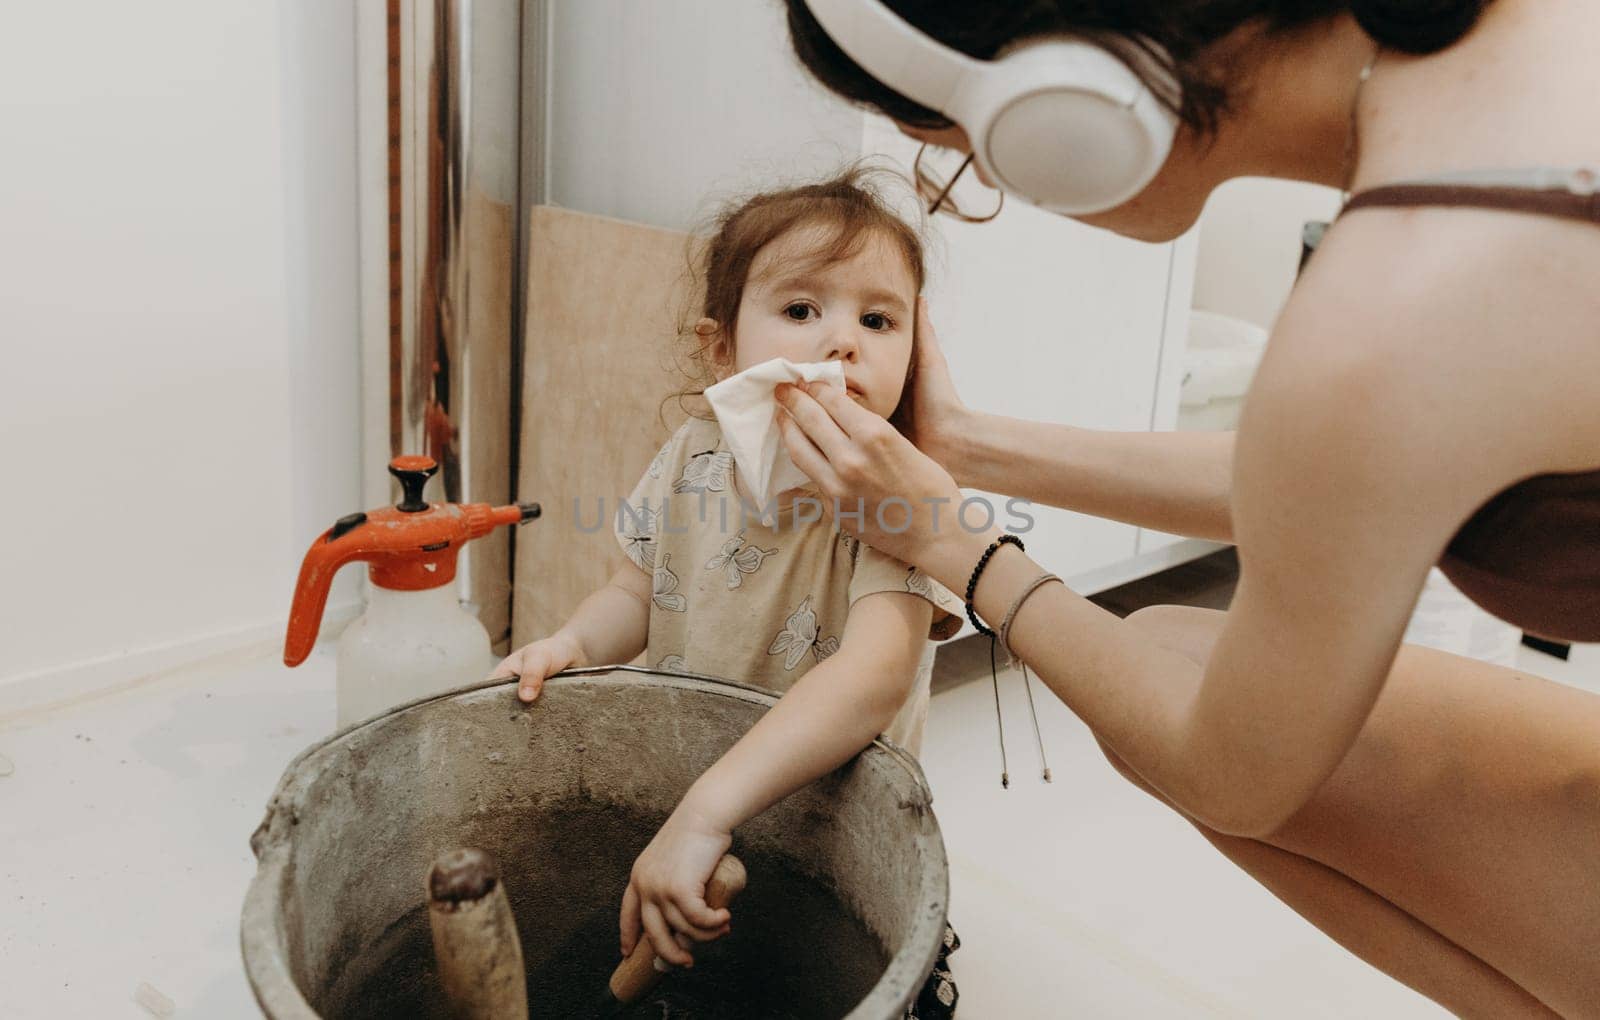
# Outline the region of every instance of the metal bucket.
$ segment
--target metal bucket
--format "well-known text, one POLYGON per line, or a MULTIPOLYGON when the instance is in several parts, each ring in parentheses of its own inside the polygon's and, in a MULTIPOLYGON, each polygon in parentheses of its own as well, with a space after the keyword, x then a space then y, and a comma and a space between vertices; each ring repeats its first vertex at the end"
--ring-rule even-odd
MULTIPOLYGON (((710 678, 623 667, 568 672, 550 680, 533 707, 517 702, 513 683, 486 684, 409 704, 350 728, 303 752, 288 767, 251 842, 259 866, 244 903, 241 936, 245 968, 263 1013, 274 1019, 446 1016, 435 979, 422 879, 435 855, 458 846, 477 846, 497 856, 523 944, 532 1017, 572 1016, 603 987, 617 958, 617 914, 631 864, 690 785, 776 702, 766 692, 710 678)), ((732 935, 698 950, 695 968, 668 976, 644 1016, 892 1019, 902 1016, 934 961, 943 931, 948 893, 947 863, 928 790, 915 760, 891 745, 876 742, 856 759, 740 827, 732 847, 749 868, 749 887, 735 906, 732 935)))

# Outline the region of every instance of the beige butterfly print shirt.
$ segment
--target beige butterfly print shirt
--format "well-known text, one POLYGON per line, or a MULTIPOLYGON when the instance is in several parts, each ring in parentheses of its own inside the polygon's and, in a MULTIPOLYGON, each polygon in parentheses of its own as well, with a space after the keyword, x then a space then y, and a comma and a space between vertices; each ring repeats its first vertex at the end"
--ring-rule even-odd
MULTIPOLYGON (((760 510, 742 503, 734 487, 734 461, 715 422, 690 418, 661 449, 631 495, 612 514, 618 540, 630 561, 654 576, 646 659, 651 666, 725 677, 783 694, 808 670, 838 650, 851 605, 864 596, 883 591, 909 592, 927 599, 935 609, 930 639, 944 639, 959 629, 964 603, 930 577, 835 530, 827 520, 805 523, 817 510, 800 505, 779 512, 770 527, 760 522, 760 510)), ((919 747, 928 704, 934 645, 930 641, 920 662, 911 695, 885 736, 915 753, 919 747)))

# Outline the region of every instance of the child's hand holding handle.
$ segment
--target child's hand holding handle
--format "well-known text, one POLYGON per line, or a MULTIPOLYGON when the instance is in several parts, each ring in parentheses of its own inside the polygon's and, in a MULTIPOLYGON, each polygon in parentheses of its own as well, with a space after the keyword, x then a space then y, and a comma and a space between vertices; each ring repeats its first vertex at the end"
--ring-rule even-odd
POLYGON ((688 941, 709 942, 728 933, 731 914, 724 906, 708 906, 708 884, 731 843, 731 833, 724 827, 715 825, 680 806, 635 861, 623 900, 620 918, 621 948, 624 956, 632 955, 643 935, 652 945, 656 955, 672 965, 691 967, 694 959, 685 946, 688 941))

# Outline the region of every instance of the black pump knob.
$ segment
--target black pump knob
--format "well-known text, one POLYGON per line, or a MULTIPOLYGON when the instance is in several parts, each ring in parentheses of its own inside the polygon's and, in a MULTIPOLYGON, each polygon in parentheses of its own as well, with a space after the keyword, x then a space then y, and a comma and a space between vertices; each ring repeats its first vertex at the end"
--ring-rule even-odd
POLYGON ((395 507, 400 511, 410 513, 428 510, 430 505, 423 499, 423 490, 427 482, 438 470, 437 463, 430 457, 418 455, 407 455, 394 458, 387 469, 401 484, 405 498, 395 507))

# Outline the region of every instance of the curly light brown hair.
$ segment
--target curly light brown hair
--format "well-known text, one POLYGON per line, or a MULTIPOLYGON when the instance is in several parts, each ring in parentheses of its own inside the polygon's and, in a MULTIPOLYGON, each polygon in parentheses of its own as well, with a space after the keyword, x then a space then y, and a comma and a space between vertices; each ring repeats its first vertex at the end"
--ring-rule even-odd
MULTIPOLYGON (((805 268, 818 269, 852 258, 873 238, 885 238, 903 256, 919 295, 927 278, 922 234, 893 211, 887 193, 892 187, 909 186, 901 174, 857 162, 827 180, 759 193, 727 205, 694 240, 690 258, 698 314, 684 314, 679 330, 693 387, 678 394, 679 399, 701 395, 706 387, 718 380, 718 367, 731 362, 737 349, 736 321, 750 272, 760 253, 773 242, 799 228, 821 228, 821 240, 805 260, 805 268), (714 332, 700 325, 709 319, 718 325, 714 332)), ((903 430, 909 426, 910 394, 915 357, 913 353, 901 401, 888 420, 903 430)))

